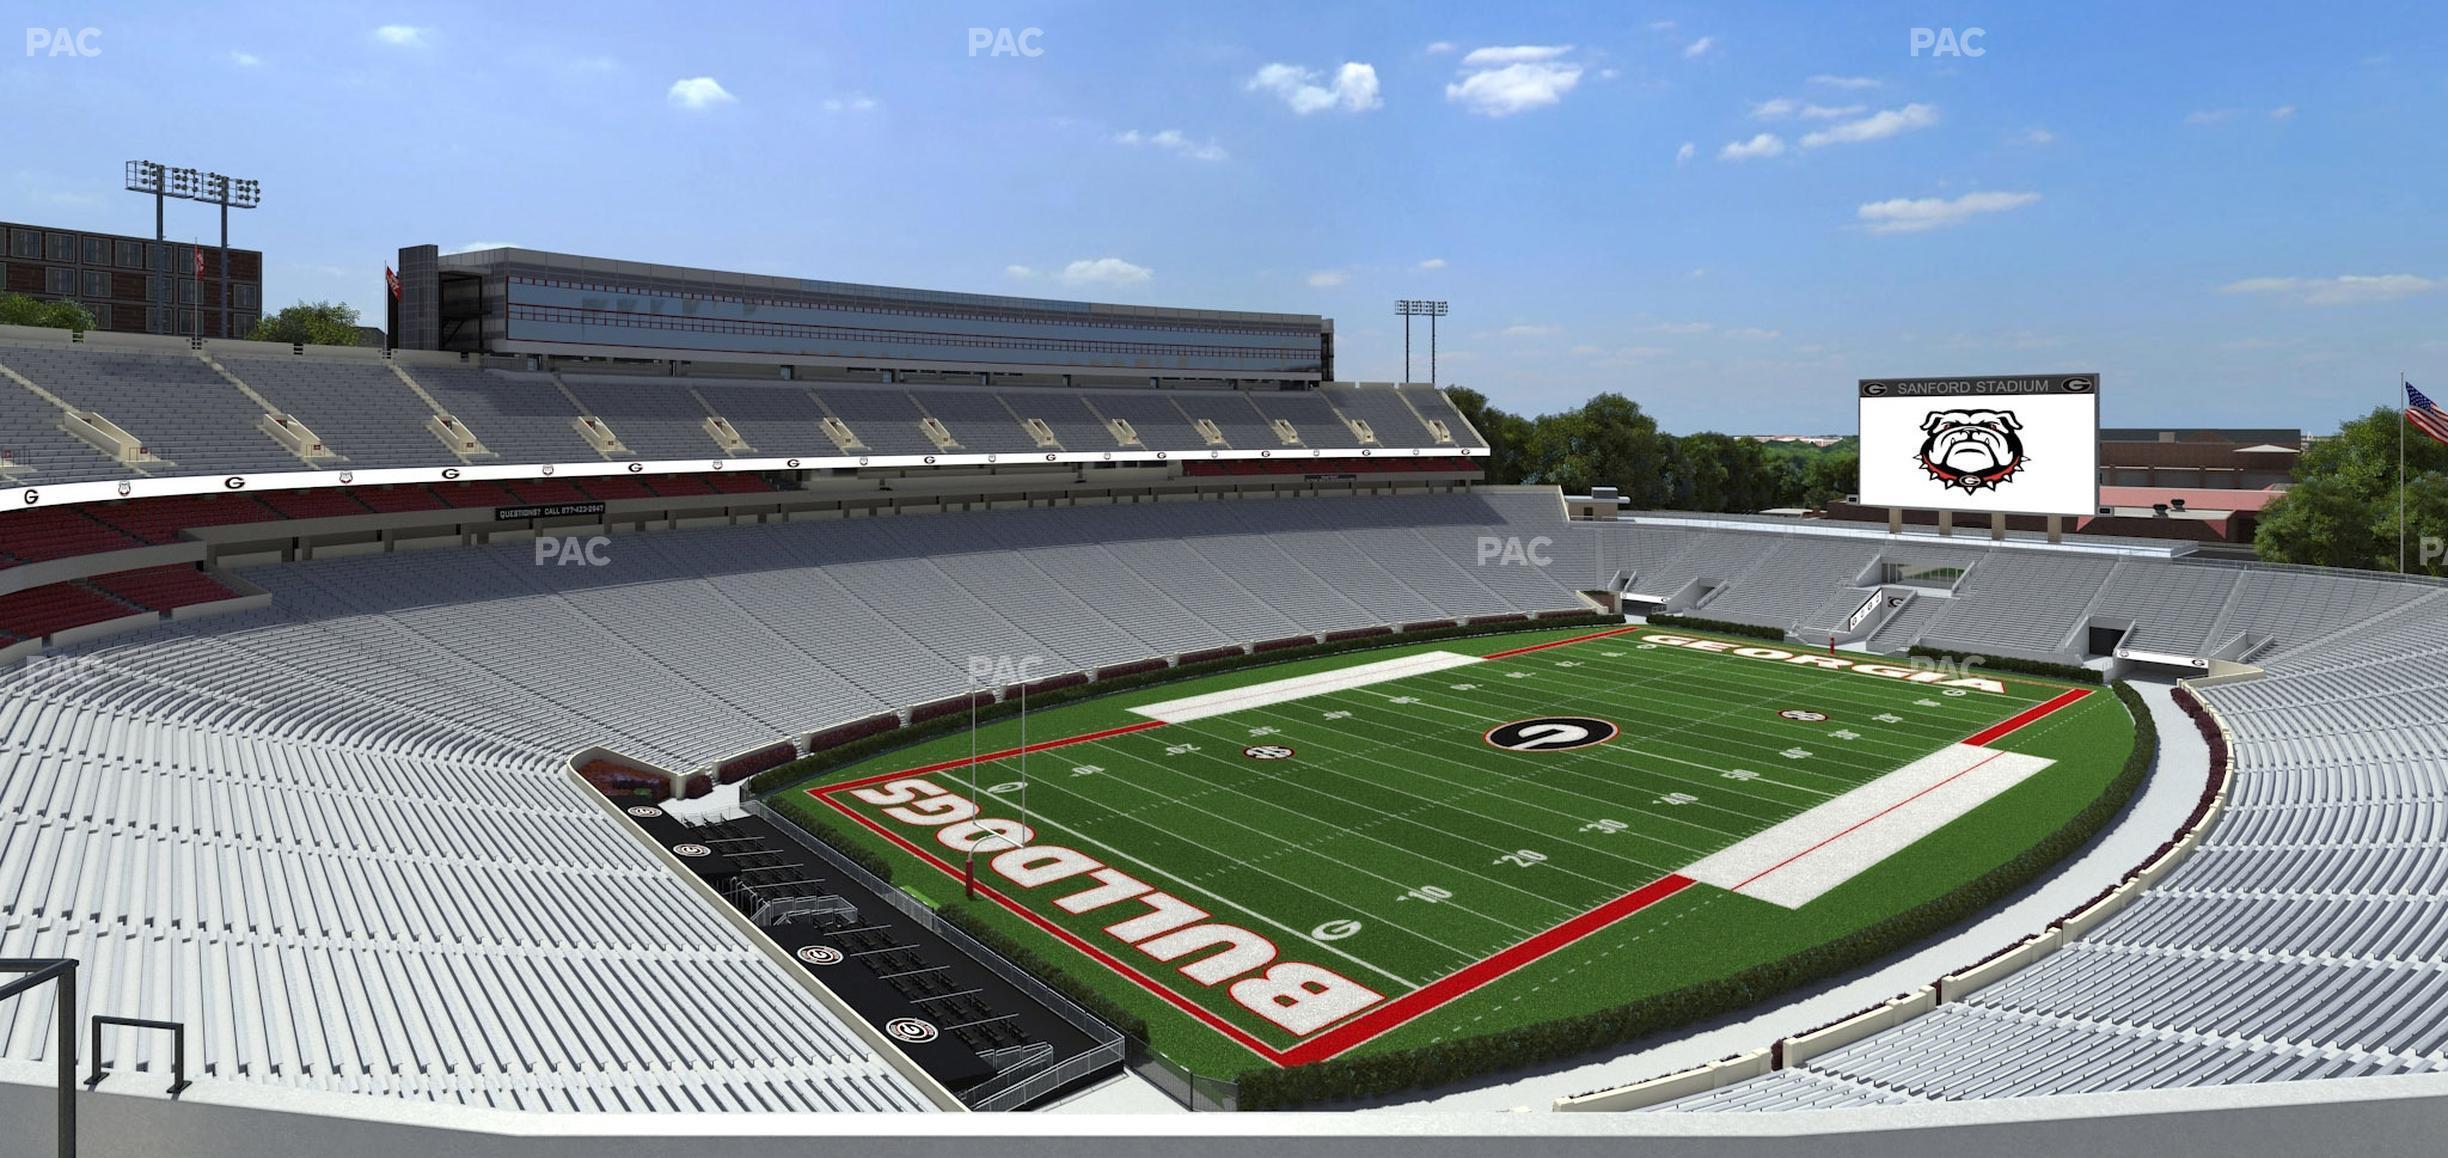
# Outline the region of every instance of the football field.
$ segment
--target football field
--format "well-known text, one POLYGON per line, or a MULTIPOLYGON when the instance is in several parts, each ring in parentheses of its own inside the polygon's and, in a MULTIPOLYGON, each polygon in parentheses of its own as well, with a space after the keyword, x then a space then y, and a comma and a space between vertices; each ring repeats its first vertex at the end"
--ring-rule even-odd
POLYGON ((1636 996, 1691 972, 1695 953, 1728 954, 1705 930, 1768 929, 1760 950, 1875 917, 1859 900, 1943 883, 1919 868, 1901 891, 1878 884, 1901 852, 2008 794, 2027 799, 2083 764, 2082 784, 2096 785, 2088 745, 2032 743, 2089 714, 2125 715, 2111 694, 2016 676, 1894 667, 1878 656, 1824 654, 1655 626, 1595 632, 1504 635, 1369 651, 1230 673, 1057 708, 982 732, 974 760, 963 733, 836 772, 803 792, 830 820, 932 868, 898 874, 932 901, 989 905, 1074 951, 1045 948, 1107 989, 1131 990, 1170 1011, 1174 1042, 1193 1025, 1239 1051, 1244 1064, 1301 1065, 1394 1039, 1473 1031, 1636 996))

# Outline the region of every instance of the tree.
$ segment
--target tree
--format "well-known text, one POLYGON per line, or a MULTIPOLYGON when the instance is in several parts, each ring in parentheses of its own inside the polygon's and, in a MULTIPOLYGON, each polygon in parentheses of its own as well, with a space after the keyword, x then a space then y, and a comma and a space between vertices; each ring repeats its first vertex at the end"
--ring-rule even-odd
POLYGON ((1555 485, 1570 493, 1585 493, 1595 485, 1615 485, 1635 509, 1658 509, 1667 501, 1666 445, 1653 420, 1629 399, 1611 392, 1595 396, 1577 410, 1542 416, 1532 424, 1525 481, 1555 485))
POLYGON ((1528 420, 1492 406, 1482 393, 1468 388, 1454 387, 1445 392, 1462 416, 1486 439, 1491 452, 1483 471, 1491 483, 1511 484, 1523 481, 1525 470, 1524 457, 1530 440, 1531 424, 1528 420))
POLYGON ((359 311, 345 303, 327 302, 301 302, 260 319, 248 337, 255 341, 356 347, 359 343, 359 311))
POLYGON ((2405 426, 2401 411, 2383 406, 2343 425, 2336 436, 2314 442, 2297 458, 2293 485, 2263 513, 2255 538, 2256 553, 2269 561, 2392 571, 2398 567, 2399 437, 2404 439, 2407 561, 2410 569, 2420 564, 2423 536, 2448 536, 2448 448, 2405 426))
POLYGON ((1829 502, 1841 500, 1859 491, 1859 450, 1853 450, 1814 458, 1803 468, 1799 500, 1803 506, 1816 510, 1825 508, 1829 502))
POLYGON ((47 301, 12 293, 0 293, 0 324, 67 329, 82 332, 96 327, 96 320, 91 312, 78 302, 63 299, 47 301))

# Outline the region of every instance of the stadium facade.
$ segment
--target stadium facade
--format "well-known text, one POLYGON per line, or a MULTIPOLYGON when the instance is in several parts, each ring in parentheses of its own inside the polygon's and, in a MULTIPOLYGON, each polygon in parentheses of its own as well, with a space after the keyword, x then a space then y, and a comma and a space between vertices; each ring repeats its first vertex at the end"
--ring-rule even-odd
POLYGON ((232 249, 18 222, 0 222, 6 250, 0 253, 0 290, 46 300, 75 300, 94 313, 99 328, 112 333, 220 337, 250 333, 262 311, 262 253, 251 249, 232 249))
MULTIPOLYGON (((1895 679, 1912 651, 2072 666, 2143 680, 2154 703, 2193 707, 2202 769, 2153 768, 2201 804, 2143 842, 2168 848, 2101 881, 2118 908, 2029 932, 2012 971, 1962 943, 1988 985, 1927 993, 1825 1053, 1762 1048, 1694 1085, 1600 1099, 1654 1115, 1391 1123, 1321 1115, 1285 1148, 1385 1150, 1373 1133, 1443 1134, 1458 1154, 1494 1136, 1658 1139, 1661 1153, 1717 1153, 1739 1137, 1780 1153, 2060 1152, 2074 1136, 2220 1148, 2304 1137, 2358 1098, 2399 1131, 2442 1096, 2439 774, 2448 732, 2427 709, 2448 649, 2441 587, 2389 577, 2207 562, 2183 542, 1968 540, 1814 523, 1648 513, 1574 522, 1553 489, 1479 486, 1480 438, 1435 389, 1334 382, 1326 319, 1046 303, 765 279, 497 251, 404 261, 403 332, 430 329, 431 346, 386 352, 1 330, 0 676, 0 958, 78 960, 82 997, 63 1015, 34 993, 0 1004, 0 1116, 45 1120, 53 1064, 86 1060, 107 1080, 82 1103, 122 1151, 254 1152, 300 1138, 363 1154, 471 1152, 586 1144, 595 1153, 755 1153, 778 1137, 930 1137, 928 1124, 847 1125, 848 1114, 1034 1106, 1117 1068, 1184 1083, 1083 1010, 834 850, 789 838, 735 798, 790 761, 885 745, 1015 694, 1099 693, 1186 667, 1589 620, 1616 609, 1686 614, 1886 659, 1895 679), (172 1038, 88 1023, 97 1014, 182 1025, 189 1087, 174 1104, 153 1096, 172 1038), (855 959, 821 918, 844 904, 899 924, 855 959), (981 694, 978 655, 1037 661, 981 694), (1841 1124, 1720 1113, 1846 1106, 1841 1124), (2125 1099, 2071 1110, 2016 1099, 2081 1091, 2125 1099), (984 985, 926 990, 907 979, 962 969, 984 985)), ((1559 1056, 1517 1088, 1541 1104, 1599 1085, 1559 1056)), ((1062 1148, 1141 1152, 1154 1126, 1062 1148)), ((1214 1107, 1233 1075, 1202 1074, 1178 1098, 1214 1107)), ((1032 1121, 981 1141, 1060 1131, 1032 1121)))
POLYGON ((957 374, 983 384, 1029 381, 1066 385, 1200 383, 1250 388, 1311 386, 1334 378, 1333 324, 1315 315, 1184 309, 943 292, 758 275, 506 248, 443 255, 431 244, 400 249, 398 344, 404 349, 608 359, 672 359, 769 365, 832 374, 957 374))

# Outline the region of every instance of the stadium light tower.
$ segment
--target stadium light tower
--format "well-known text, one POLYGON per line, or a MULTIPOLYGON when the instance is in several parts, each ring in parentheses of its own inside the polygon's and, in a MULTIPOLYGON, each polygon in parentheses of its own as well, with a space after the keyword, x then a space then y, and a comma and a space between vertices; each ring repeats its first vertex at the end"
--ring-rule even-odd
POLYGON ((1429 317, 1431 336, 1431 382, 1436 381, 1436 319, 1448 313, 1448 302, 1443 300, 1398 299, 1395 312, 1404 318, 1405 365, 1404 380, 1407 384, 1411 379, 1410 333, 1410 318, 1417 316, 1429 317))
POLYGON ((262 190, 258 181, 184 167, 173 168, 148 160, 135 160, 125 164, 125 189, 153 196, 156 203, 156 242, 166 241, 165 218, 166 198, 177 198, 219 205, 222 294, 222 335, 228 338, 232 304, 228 292, 229 210, 259 208, 262 190))

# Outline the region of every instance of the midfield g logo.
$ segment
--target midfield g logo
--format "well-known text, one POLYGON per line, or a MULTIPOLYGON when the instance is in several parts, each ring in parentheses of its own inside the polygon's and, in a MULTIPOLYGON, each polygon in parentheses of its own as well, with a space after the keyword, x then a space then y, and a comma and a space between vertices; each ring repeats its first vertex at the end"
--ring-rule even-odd
POLYGON ((1924 470, 1944 487, 1962 489, 1968 494, 1995 489, 2010 481, 2025 465, 2024 450, 2018 434, 2023 425, 2012 410, 1937 410, 1928 413, 1921 427, 1926 436, 1917 458, 1924 470))
POLYGON ((1498 726, 1484 734, 1485 742, 1498 748, 1520 752, 1544 752, 1570 750, 1603 743, 1615 737, 1619 730, 1612 722, 1592 717, 1554 716, 1518 720, 1498 726))

